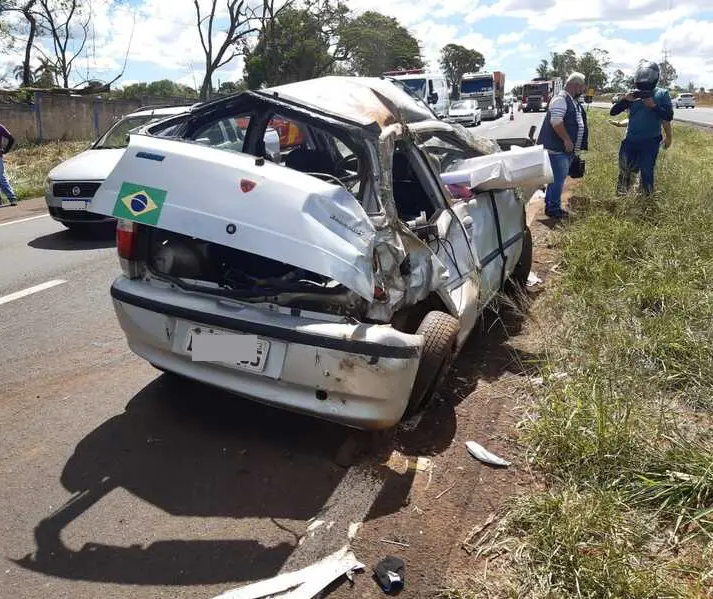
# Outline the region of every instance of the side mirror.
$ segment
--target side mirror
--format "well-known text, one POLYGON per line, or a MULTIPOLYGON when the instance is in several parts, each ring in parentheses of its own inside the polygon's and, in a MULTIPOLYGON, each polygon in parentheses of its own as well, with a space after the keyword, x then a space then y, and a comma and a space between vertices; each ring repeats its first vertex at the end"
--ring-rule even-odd
POLYGON ((528 137, 528 138, 534 142, 534 135, 536 131, 537 128, 536 125, 532 125, 529 130, 528 137))
POLYGON ((434 104, 438 102, 438 95, 435 91, 428 96, 428 101, 430 104, 434 104))

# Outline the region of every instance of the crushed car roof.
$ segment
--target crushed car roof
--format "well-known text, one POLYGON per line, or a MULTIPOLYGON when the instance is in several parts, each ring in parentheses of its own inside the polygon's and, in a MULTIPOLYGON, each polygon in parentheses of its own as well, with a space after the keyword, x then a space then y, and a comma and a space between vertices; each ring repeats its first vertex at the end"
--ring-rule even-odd
POLYGON ((265 96, 272 96, 276 93, 284 99, 365 125, 376 123, 382 128, 397 122, 410 123, 435 119, 433 113, 392 82, 386 79, 371 77, 354 77, 328 76, 277 86, 257 92, 265 96))

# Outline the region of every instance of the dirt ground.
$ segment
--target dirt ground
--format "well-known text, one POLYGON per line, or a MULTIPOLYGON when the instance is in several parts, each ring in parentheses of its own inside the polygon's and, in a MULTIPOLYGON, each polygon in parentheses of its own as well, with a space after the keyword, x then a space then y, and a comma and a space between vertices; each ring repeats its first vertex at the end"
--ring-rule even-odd
POLYGON ((389 555, 404 559, 406 584, 401 597, 436 597, 441 589, 462 585, 481 566, 461 547, 471 531, 485 523, 507 497, 533 489, 537 483, 515 441, 515 426, 523 417, 521 410, 532 391, 540 360, 537 352, 543 333, 538 317, 540 310, 538 297, 556 271, 557 251, 547 247, 548 237, 555 223, 545 218, 541 198, 531 203, 528 212, 535 246, 532 270, 543 282, 529 288, 525 311, 514 307, 502 307, 498 314, 489 314, 463 350, 437 403, 428 410, 417 424, 400 431, 387 445, 394 450, 382 458, 382 467, 386 473, 386 485, 352 544, 356 557, 366 565, 366 570, 355 577, 354 585, 344 581, 330 596, 340 598, 374 598, 384 596, 372 576, 372 569, 378 561, 389 555), (475 440, 492 452, 512 462, 509 468, 496 468, 482 464, 468 454, 465 445, 468 440, 475 440), (400 507, 395 510, 392 501, 401 501, 400 507))

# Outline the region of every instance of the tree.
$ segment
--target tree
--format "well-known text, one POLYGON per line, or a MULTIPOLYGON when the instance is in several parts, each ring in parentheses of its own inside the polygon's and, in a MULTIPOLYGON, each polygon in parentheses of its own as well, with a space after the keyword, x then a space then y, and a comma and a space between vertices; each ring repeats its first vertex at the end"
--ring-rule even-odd
POLYGON ((552 67, 548 75, 550 77, 559 77, 564 80, 573 72, 577 70, 577 56, 574 50, 568 49, 562 53, 551 53, 551 63, 552 67))
POLYGON ((520 85, 521 86, 516 86, 512 88, 511 93, 515 98, 518 98, 522 96, 524 86, 520 85))
POLYGON ((536 70, 537 76, 543 78, 548 78, 549 74, 550 74, 549 63, 547 59, 542 59, 539 65, 536 70))
POLYGON ((49 88, 57 86, 57 70, 55 66, 48 57, 39 58, 39 64, 36 68, 30 69, 29 78, 26 73, 26 63, 24 62, 12 69, 16 79, 21 80, 21 87, 28 87, 33 86, 41 88, 49 88))
POLYGON ((629 79, 626 75, 621 69, 617 69, 613 73, 609 87, 609 91, 613 93, 625 93, 631 86, 629 82, 629 79))
POLYGON ((218 90, 218 93, 222 95, 230 95, 238 93, 248 89, 247 83, 243 80, 238 82, 234 82, 228 81, 220 83, 218 90))
POLYGON ((677 73, 675 69, 668 60, 664 60, 663 62, 659 63, 660 74, 659 81, 659 85, 664 88, 668 88, 676 81, 678 77, 677 73))
POLYGON ((205 59, 205 74, 200 90, 200 99, 205 101, 213 90, 212 82, 213 74, 220 68, 235 59, 241 52, 241 46, 244 46, 247 36, 254 32, 255 28, 251 26, 253 15, 246 0, 227 0, 226 6, 228 23, 227 28, 224 32, 225 37, 222 42, 216 45, 214 38, 216 23, 216 8, 217 0, 211 0, 209 9, 204 13, 201 8, 200 0, 194 0, 196 15, 196 22, 205 59))
POLYGON ((469 72, 477 72, 485 65, 485 58, 480 52, 453 43, 445 45, 441 51, 440 65, 452 89, 452 97, 457 97, 458 93, 458 89, 462 75, 469 72))
POLYGON ((576 69, 584 75, 587 85, 596 89, 601 89, 606 85, 608 78, 606 70, 610 63, 609 55, 607 51, 595 48, 592 51, 586 52, 577 60, 576 69))
POLYGON ((122 89, 118 96, 124 99, 139 99, 146 96, 169 98, 174 97, 187 97, 192 99, 197 97, 196 91, 192 88, 183 84, 179 84, 167 79, 164 79, 148 83, 144 82, 128 85, 122 89))
POLYGON ((49 37, 52 43, 53 53, 52 62, 64 88, 69 88, 69 83, 75 60, 81 55, 88 37, 89 17, 82 0, 38 0, 37 11, 33 13, 40 19, 40 30, 38 37, 49 37))
POLYGON ((692 93, 695 92, 696 86, 695 88, 695 84, 693 81, 689 81, 688 87, 688 91, 692 93))
POLYGON ((424 66, 418 41, 394 18, 385 16, 375 11, 368 11, 346 23, 340 28, 339 42, 347 55, 355 74, 363 76, 378 76, 387 70, 420 68, 424 66))
POLYGON ((321 76, 332 71, 335 62, 346 59, 346 51, 338 41, 338 32, 342 24, 346 22, 348 11, 345 5, 327 0, 323 0, 299 9, 289 7, 282 10, 278 16, 265 27, 261 29, 256 46, 246 53, 245 70, 245 78, 249 88, 256 88, 263 84, 272 85, 302 80, 321 76))

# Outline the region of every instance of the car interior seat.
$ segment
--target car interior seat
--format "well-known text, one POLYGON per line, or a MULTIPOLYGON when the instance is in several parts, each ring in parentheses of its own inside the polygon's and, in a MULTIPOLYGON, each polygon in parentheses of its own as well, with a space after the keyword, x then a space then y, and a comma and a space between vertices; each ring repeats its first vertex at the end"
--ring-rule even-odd
POLYGON ((285 166, 298 171, 306 173, 324 173, 334 175, 334 163, 332 157, 325 151, 300 147, 291 151, 287 156, 285 160, 285 166))

